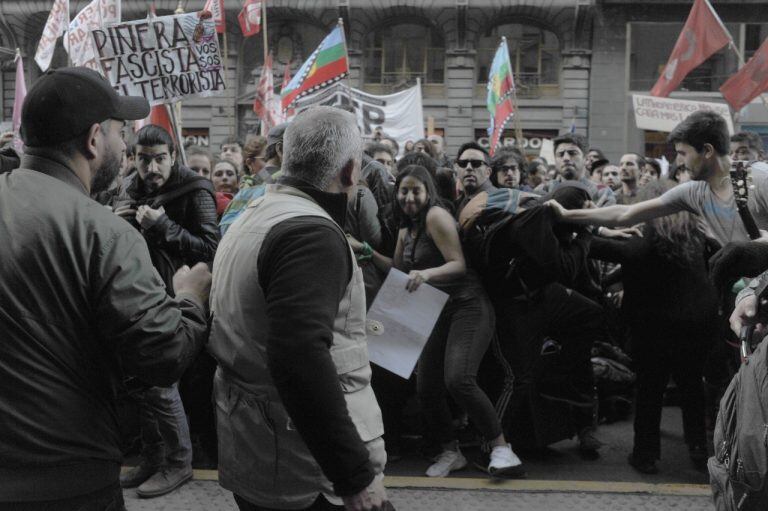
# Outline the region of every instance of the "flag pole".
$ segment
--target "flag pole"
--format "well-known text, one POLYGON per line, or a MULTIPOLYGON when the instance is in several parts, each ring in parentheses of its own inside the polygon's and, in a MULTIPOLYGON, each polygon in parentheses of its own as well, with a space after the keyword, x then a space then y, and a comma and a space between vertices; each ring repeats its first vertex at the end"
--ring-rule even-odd
POLYGON ((347 63, 347 75, 345 80, 347 87, 347 93, 350 106, 354 107, 352 96, 352 90, 350 74, 349 69, 349 57, 347 45, 346 38, 344 31, 344 27, 343 18, 338 18, 338 25, 341 29, 342 34, 342 38, 344 42, 344 50, 347 63))
POLYGON ((166 103, 165 106, 169 114, 173 127, 176 137, 178 148, 179 156, 181 157, 181 161, 184 166, 187 166, 187 158, 183 142, 182 135, 181 127, 178 120, 176 113, 175 103, 171 104, 166 103))
MULTIPOLYGON (((729 42, 729 47, 736 55, 738 59, 739 63, 739 70, 746 65, 744 58, 742 54, 732 39, 730 43, 729 42)), ((760 93, 759 96, 766 110, 768 110, 768 100, 764 97, 763 93, 760 93)))
MULTIPOLYGON (((266 64, 269 57, 268 26, 266 2, 265 0, 262 4, 262 16, 263 20, 262 24, 263 44, 264 53, 263 58, 262 75, 266 70, 266 64)), ((266 137, 269 131, 265 129, 266 125, 265 118, 260 118, 260 132, 266 137)), ((265 107, 266 116, 269 116, 269 110, 271 105, 266 104, 265 107)), ((270 66, 269 72, 273 73, 272 66, 270 66)), ((259 85, 257 82, 257 96, 259 93, 258 89, 259 85)), ((274 95, 274 87, 272 92, 274 95)))

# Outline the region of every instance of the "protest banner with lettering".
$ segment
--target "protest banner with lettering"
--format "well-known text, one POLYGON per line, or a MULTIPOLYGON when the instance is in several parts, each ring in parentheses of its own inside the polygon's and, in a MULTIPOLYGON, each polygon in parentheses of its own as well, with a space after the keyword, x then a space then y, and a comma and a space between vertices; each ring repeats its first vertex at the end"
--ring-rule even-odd
POLYGON ((372 137, 375 129, 380 127, 384 133, 400 141, 411 140, 415 141, 424 138, 424 121, 423 117, 421 89, 419 85, 390 95, 380 96, 369 94, 354 88, 348 89, 345 84, 337 83, 317 93, 300 98, 293 104, 297 113, 313 105, 328 105, 349 104, 351 95, 361 133, 366 138, 372 137))
POLYGON ((53 5, 48 17, 38 44, 35 56, 35 60, 42 71, 46 71, 50 65, 51 60, 54 52, 57 39, 64 34, 70 23, 69 18, 69 0, 54 0, 53 5))
POLYGON ((117 24, 91 32, 101 68, 116 90, 123 95, 143 96, 153 105, 175 102, 185 97, 195 96, 206 97, 221 93, 225 88, 224 70, 213 19, 203 19, 196 13, 185 13, 117 24))
POLYGON ((728 104, 664 98, 640 95, 633 95, 633 107, 637 128, 647 130, 666 132, 670 132, 682 121, 694 112, 701 110, 709 110, 714 111, 725 118, 730 133, 734 134, 734 128, 728 104))
POLYGON ((100 72, 100 68, 98 64, 90 33, 93 29, 101 29, 112 23, 119 23, 121 19, 121 5, 120 0, 92 0, 86 7, 82 9, 70 23, 64 40, 65 46, 73 66, 85 66, 100 72))

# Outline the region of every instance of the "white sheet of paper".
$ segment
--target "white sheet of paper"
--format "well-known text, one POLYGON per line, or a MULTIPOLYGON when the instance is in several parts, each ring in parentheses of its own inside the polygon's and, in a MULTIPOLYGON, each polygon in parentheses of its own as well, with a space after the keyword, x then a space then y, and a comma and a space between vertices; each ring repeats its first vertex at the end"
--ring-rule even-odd
POLYGON ((372 362, 404 378, 408 379, 412 373, 424 347, 448 299, 449 295, 427 284, 423 284, 414 292, 406 291, 407 275, 393 268, 389 273, 367 314, 367 332, 369 357, 372 362))

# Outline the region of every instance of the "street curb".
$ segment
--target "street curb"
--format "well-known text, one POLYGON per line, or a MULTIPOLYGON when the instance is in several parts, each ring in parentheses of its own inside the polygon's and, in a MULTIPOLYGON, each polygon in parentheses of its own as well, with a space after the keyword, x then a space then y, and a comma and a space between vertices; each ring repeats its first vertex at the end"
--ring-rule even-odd
MULTIPOLYGON (((623 494, 644 494, 666 496, 711 496, 710 485, 680 484, 663 484, 627 482, 564 481, 560 480, 501 480, 474 478, 440 478, 418 477, 386 476, 384 483, 387 488, 409 489, 458 490, 475 490, 514 491, 544 493, 549 492, 561 493, 566 492, 623 494)), ((194 480, 205 481, 218 481, 218 474, 217 470, 193 470, 194 480)))

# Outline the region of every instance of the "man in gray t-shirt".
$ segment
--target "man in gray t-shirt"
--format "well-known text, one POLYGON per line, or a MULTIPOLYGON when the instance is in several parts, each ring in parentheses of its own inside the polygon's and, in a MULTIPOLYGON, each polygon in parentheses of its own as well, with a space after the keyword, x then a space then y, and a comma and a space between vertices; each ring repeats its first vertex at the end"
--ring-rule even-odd
MULTIPOLYGON (((706 181, 690 181, 679 185, 663 194, 659 199, 665 205, 673 207, 675 211, 686 211, 699 215, 707 229, 707 234, 722 245, 732 241, 745 241, 750 239, 736 208, 735 200, 732 194, 725 200, 714 193, 706 181)), ((761 162, 757 162, 752 165, 752 178, 754 187, 750 190, 749 195, 748 207, 758 227, 762 230, 768 230, 768 164, 761 162)))
MULTIPOLYGON (((717 113, 700 110, 691 115, 677 126, 668 138, 668 142, 674 143, 679 163, 683 163, 690 170, 693 181, 681 184, 657 198, 631 205, 617 205, 598 209, 566 210, 556 202, 549 201, 563 222, 607 226, 630 226, 681 211, 688 211, 700 216, 710 236, 722 244, 734 241, 748 241, 749 237, 737 211, 730 178, 729 137, 725 120, 717 113)), ((750 190, 749 208, 759 228, 768 231, 768 165, 761 162, 751 164, 754 188, 750 190)))

